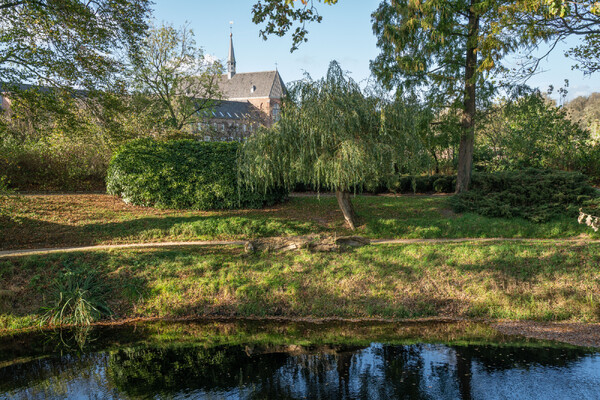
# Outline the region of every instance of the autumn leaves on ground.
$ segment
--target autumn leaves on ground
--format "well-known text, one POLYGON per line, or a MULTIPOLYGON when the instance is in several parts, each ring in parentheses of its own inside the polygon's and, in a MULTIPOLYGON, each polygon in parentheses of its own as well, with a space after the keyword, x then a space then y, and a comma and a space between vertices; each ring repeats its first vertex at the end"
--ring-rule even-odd
MULTIPOLYGON (((7 211, 0 215, 0 250, 148 242, 206 240, 241 239, 317 234, 350 235, 334 197, 328 196, 312 196, 292 197, 288 202, 264 209, 254 210, 212 211, 166 210, 128 205, 116 197, 102 194, 60 195, 0 196, 0 208, 7 211)), ((446 195, 422 196, 404 196, 356 196, 353 201, 360 220, 356 234, 374 239, 411 238, 560 238, 598 238, 590 228, 578 224, 576 218, 562 217, 542 224, 520 219, 487 218, 473 213, 453 214, 446 195)))
MULTIPOLYGON (((372 238, 493 238, 557 238, 553 243, 506 242, 367 246, 339 253, 312 253, 308 251, 248 254, 240 247, 135 249, 60 253, 49 255, 0 258, 0 329, 6 332, 47 322, 54 316, 45 306, 71 283, 87 283, 97 298, 97 307, 111 310, 104 318, 115 320, 134 317, 221 316, 252 316, 370 318, 396 319, 426 317, 449 317, 549 321, 600 322, 600 245, 583 241, 595 237, 569 217, 538 225, 526 221, 493 219, 470 214, 452 214, 444 196, 360 196, 354 199, 361 223, 356 233, 372 238), (581 242, 561 242, 561 238, 580 237, 581 242)), ((9 249, 158 241, 267 237, 306 234, 347 235, 333 197, 293 197, 289 202, 266 210, 209 212, 159 210, 126 205, 107 195, 59 195, 4 198, 3 208, 18 211, 2 217, 1 250, 9 249)))

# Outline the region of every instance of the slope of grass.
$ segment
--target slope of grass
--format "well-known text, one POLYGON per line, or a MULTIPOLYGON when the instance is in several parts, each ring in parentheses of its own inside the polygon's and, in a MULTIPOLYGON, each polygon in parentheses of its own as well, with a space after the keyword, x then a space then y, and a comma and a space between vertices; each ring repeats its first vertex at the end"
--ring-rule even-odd
MULTIPOLYGON (((126 205, 116 198, 108 195, 53 195, 55 196, 0 197, 0 208, 11 211, 7 213, 0 212, 0 250, 6 249, 162 241, 241 239, 276 236, 288 236, 321 233, 341 235, 349 234, 334 197, 309 197, 293 198, 287 203, 266 209, 211 212, 194 212, 182 210, 162 210, 126 205)), ((489 218, 470 213, 454 214, 450 209, 447 196, 408 196, 392 197, 356 196, 354 202, 362 224, 355 233, 372 238, 484 238, 495 237, 518 238, 562 238, 578 236, 600 238, 600 234, 596 234, 572 218, 564 218, 537 224, 526 220, 489 218)))
POLYGON ((45 296, 56 277, 71 269, 94 271, 111 290, 106 300, 117 318, 214 315, 233 316, 339 317, 358 318, 470 317, 600 322, 600 244, 583 246, 551 244, 489 243, 484 244, 462 243, 439 245, 369 246, 345 253, 296 253, 247 255, 239 248, 159 249, 78 252, 0 260, 0 329, 14 329, 35 324, 45 303, 45 296))

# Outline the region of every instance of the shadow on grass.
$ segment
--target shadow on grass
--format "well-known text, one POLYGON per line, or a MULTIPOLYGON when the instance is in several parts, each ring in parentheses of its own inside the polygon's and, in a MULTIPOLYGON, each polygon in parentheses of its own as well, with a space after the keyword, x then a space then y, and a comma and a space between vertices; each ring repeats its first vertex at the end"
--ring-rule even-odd
POLYGON ((70 272, 83 276, 94 276, 96 281, 107 289, 100 300, 105 301, 114 314, 113 318, 121 318, 131 314, 135 303, 147 296, 150 292, 148 281, 144 276, 132 274, 130 269, 120 267, 131 262, 131 258, 106 252, 74 252, 0 260, 0 287, 5 288, 5 293, 0 299, 0 313, 12 317, 39 316, 43 314, 43 307, 51 306, 58 295, 59 289, 70 272))
POLYGON ((104 243, 120 243, 169 240, 209 240, 304 235, 322 232, 326 229, 316 223, 308 221, 287 220, 275 218, 244 216, 182 216, 180 217, 148 217, 118 222, 94 223, 81 226, 56 223, 26 218, 15 220, 5 218, 0 223, 3 234, 0 243, 0 250, 24 248, 67 246, 70 245, 92 245, 104 243))
POLYGON ((499 243, 495 244, 455 244, 364 247, 349 253, 311 254, 307 252, 247 255, 240 249, 224 248, 205 248, 84 252, 22 258, 0 262, 0 285, 13 285, 20 282, 24 290, 5 311, 17 315, 26 315, 36 310, 33 298, 41 299, 57 271, 68 266, 99 270, 113 289, 110 305, 119 316, 152 315, 186 316, 195 315, 250 316, 374 317, 393 318, 470 315, 483 317, 548 320, 578 319, 591 321, 600 320, 599 298, 589 295, 600 291, 600 282, 596 279, 600 262, 600 245, 583 247, 499 243))

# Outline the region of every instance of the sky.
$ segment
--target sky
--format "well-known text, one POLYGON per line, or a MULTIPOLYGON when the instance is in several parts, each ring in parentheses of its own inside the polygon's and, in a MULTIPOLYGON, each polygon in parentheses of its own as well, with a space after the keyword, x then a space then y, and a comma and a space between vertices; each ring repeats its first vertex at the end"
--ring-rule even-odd
MULTIPOLYGON (((298 50, 290 54, 292 40, 290 34, 281 38, 271 35, 266 42, 259 37, 260 26, 253 24, 251 9, 256 0, 155 0, 154 9, 155 23, 168 22, 177 27, 187 23, 194 32, 197 44, 203 48, 205 53, 225 61, 228 54, 230 21, 233 21, 233 35, 237 72, 252 72, 278 69, 285 83, 300 79, 306 71, 315 79, 323 77, 331 60, 337 60, 345 71, 349 71, 353 79, 360 82, 370 77, 369 61, 375 58, 379 52, 376 46, 376 39, 372 32, 371 13, 379 6, 380 0, 344 0, 333 6, 319 4, 318 9, 323 18, 322 24, 313 23, 308 26, 308 42, 301 44, 298 50)), ((567 100, 594 92, 600 92, 600 73, 589 76, 571 68, 574 62, 564 56, 564 51, 576 42, 575 38, 557 48, 541 64, 542 72, 530 78, 526 84, 540 88, 544 93, 551 84, 557 89, 564 86, 564 80, 569 79, 567 100)), ((558 98, 556 89, 552 97, 558 98)))

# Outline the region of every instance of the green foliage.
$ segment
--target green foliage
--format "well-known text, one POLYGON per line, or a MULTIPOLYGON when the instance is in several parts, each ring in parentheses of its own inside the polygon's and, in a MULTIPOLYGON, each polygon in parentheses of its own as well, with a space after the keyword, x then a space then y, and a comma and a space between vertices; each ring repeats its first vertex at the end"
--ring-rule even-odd
POLYGON ((40 322, 52 325, 72 324, 77 325, 88 325, 104 317, 113 315, 106 302, 109 290, 101 276, 83 265, 73 269, 67 266, 57 276, 48 300, 52 304, 41 309, 45 312, 40 322))
POLYGON ((202 122, 205 114, 202 110, 210 110, 221 96, 218 86, 218 81, 223 68, 220 62, 206 63, 202 49, 195 44, 193 31, 185 26, 177 30, 172 25, 164 25, 151 28, 141 46, 140 51, 131 55, 133 86, 143 96, 154 114, 154 124, 179 130, 202 122))
POLYGON ((18 214, 21 201, 22 197, 17 194, 15 189, 11 188, 9 185, 9 181, 5 175, 0 175, 0 219, 5 218, 11 219, 18 214), (3 197, 8 197, 6 196, 11 196, 14 201, 4 201, 3 197))
POLYGON ((102 190, 107 168, 113 149, 125 141, 138 136, 140 132, 145 132, 145 126, 138 123, 139 118, 130 98, 116 93, 105 92, 101 93, 86 92, 86 100, 82 101, 80 92, 77 96, 66 90, 35 87, 21 88, 14 88, 8 95, 12 104, 9 111, 0 113, 0 167, 8 177, 12 185, 22 190, 102 190))
MULTIPOLYGON (((281 37, 294 26, 294 22, 298 21, 299 24, 294 31, 292 36, 293 42, 291 50, 292 52, 298 48, 299 44, 308 40, 306 36, 308 32, 306 26, 306 22, 321 22, 323 16, 320 16, 312 2, 302 1, 302 5, 296 8, 297 2, 286 0, 260 0, 252 7, 252 12, 253 16, 252 21, 256 24, 266 22, 265 28, 260 30, 260 35, 265 41, 270 33, 281 37)), ((331 5, 336 4, 338 0, 322 0, 323 3, 331 5)))
POLYGON ((292 189, 297 183, 329 190, 350 192, 363 189, 366 183, 384 181, 395 175, 400 170, 411 171, 421 169, 426 158, 416 134, 418 119, 412 107, 402 102, 388 103, 379 98, 365 96, 356 82, 344 74, 338 63, 334 61, 330 65, 326 78, 314 81, 308 77, 289 88, 289 97, 283 107, 280 121, 271 129, 260 130, 244 144, 240 165, 243 177, 248 185, 259 190, 265 187, 285 186, 292 189))
POLYGON ((15 191, 9 187, 9 182, 6 176, 2 175, 1 177, 0 175, 0 195, 4 195, 15 194, 15 191))
POLYGON ((434 192, 439 193, 453 193, 456 185, 456 175, 434 175, 422 176, 402 175, 394 178, 388 183, 387 190, 394 193, 430 193, 434 192))
POLYGON ((578 125, 570 120, 565 110, 556 106, 541 96, 540 92, 535 93, 495 106, 479 128, 476 155, 478 167, 488 171, 515 170, 526 168, 573 170, 588 171, 592 168, 598 168, 598 162, 585 156, 592 150, 589 131, 581 129, 578 125))
POLYGON ((83 190, 102 190, 104 186, 104 178, 110 155, 110 151, 81 140, 70 140, 52 135, 40 141, 26 140, 21 141, 13 138, 0 139, 0 167, 6 175, 11 187, 21 190, 58 190, 62 191, 83 190))
POLYGON ((125 201, 133 204, 163 208, 186 208, 202 210, 246 208, 258 208, 282 201, 288 193, 279 189, 261 192, 238 188, 237 180, 237 155, 239 146, 237 142, 202 142, 188 139, 161 141, 150 139, 139 139, 126 144, 113 156, 108 170, 107 181, 107 189, 109 193, 121 196, 125 201))
POLYGON ((595 92, 588 96, 579 96, 568 102, 564 105, 565 110, 567 111, 568 115, 574 122, 578 123, 581 129, 589 130, 594 143, 600 143, 600 92, 595 92))
POLYGON ((510 218, 518 217, 537 222, 548 221, 566 214, 576 216, 578 207, 597 196, 595 189, 589 185, 586 176, 577 172, 548 171, 529 169, 527 170, 478 174, 474 174, 471 190, 454 196, 451 201, 455 212, 475 212, 484 216, 510 218))
POLYGON ((135 48, 137 42, 143 35, 146 29, 146 19, 150 11, 150 2, 146 0, 99 0, 91 2, 78 0, 24 0, 22 1, 3 1, 0 8, 0 82, 23 82, 40 80, 68 86, 106 87, 112 83, 113 74, 122 67, 118 55, 119 51, 126 47, 135 48))

